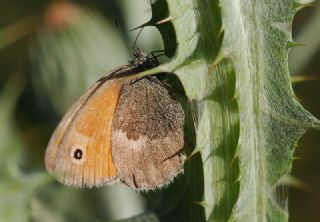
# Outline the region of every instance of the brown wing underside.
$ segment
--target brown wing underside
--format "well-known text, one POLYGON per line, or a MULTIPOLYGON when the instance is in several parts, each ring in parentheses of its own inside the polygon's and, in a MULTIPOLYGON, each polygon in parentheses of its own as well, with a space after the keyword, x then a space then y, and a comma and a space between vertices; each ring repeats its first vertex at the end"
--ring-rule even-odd
POLYGON ((113 124, 112 145, 112 154, 115 165, 118 170, 118 176, 120 180, 135 189, 153 189, 168 183, 179 173, 183 171, 183 163, 185 159, 184 146, 184 135, 183 131, 184 113, 181 105, 171 98, 166 88, 148 78, 144 78, 132 84, 127 84, 123 86, 116 111, 113 124))

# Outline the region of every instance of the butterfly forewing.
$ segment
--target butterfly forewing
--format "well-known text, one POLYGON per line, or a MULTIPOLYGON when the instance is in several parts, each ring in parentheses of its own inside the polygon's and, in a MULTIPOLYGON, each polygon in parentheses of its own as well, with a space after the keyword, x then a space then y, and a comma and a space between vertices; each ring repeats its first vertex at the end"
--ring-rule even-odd
POLYGON ((58 180, 63 183, 68 185, 81 187, 86 186, 90 187, 102 185, 116 178, 116 169, 112 161, 111 144, 112 122, 115 111, 117 105, 121 87, 127 80, 124 78, 98 82, 88 90, 88 92, 77 101, 66 114, 55 131, 50 141, 46 151, 46 166, 49 171, 55 174, 58 180))

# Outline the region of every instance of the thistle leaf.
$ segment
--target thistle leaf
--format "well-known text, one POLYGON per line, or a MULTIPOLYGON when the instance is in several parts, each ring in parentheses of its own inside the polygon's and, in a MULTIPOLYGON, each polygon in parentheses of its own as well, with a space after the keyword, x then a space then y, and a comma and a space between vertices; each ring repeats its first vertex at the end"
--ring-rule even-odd
MULTIPOLYGON (((192 181, 187 184, 195 190, 203 190, 202 200, 196 200, 205 210, 206 221, 288 221, 286 199, 279 196, 276 191, 277 183, 282 176, 289 173, 292 165, 294 149, 298 140, 305 131, 311 128, 319 128, 319 121, 303 108, 295 98, 291 85, 288 68, 288 45, 291 41, 291 26, 294 15, 300 6, 297 1, 287 0, 282 1, 270 0, 257 1, 249 0, 237 1, 231 0, 221 1, 197 0, 199 1, 186 0, 182 1, 174 0, 163 1, 159 0, 157 4, 167 4, 167 18, 159 17, 160 21, 170 22, 175 29, 176 51, 171 61, 145 73, 149 74, 161 71, 175 73, 180 79, 191 104, 191 109, 196 115, 196 149, 200 150, 203 173, 203 179, 200 174, 196 180, 203 181, 203 184, 192 181)), ((181 205, 192 205, 191 200, 182 199, 181 205)), ((166 23, 156 22, 156 16, 150 20, 158 26, 166 23)), ((203 221, 191 216, 187 221, 203 221)), ((175 211, 177 218, 186 212, 175 211)), ((157 8, 153 6, 154 16, 158 15, 157 8)), ((194 172, 190 169, 186 174, 194 172)))

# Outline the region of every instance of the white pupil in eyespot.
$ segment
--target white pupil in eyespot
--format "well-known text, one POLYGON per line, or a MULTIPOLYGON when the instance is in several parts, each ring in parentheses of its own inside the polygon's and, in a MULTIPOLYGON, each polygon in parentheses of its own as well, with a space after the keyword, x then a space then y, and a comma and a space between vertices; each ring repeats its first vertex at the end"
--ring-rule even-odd
POLYGON ((81 149, 76 149, 74 152, 74 158, 78 160, 82 159, 83 153, 81 149))

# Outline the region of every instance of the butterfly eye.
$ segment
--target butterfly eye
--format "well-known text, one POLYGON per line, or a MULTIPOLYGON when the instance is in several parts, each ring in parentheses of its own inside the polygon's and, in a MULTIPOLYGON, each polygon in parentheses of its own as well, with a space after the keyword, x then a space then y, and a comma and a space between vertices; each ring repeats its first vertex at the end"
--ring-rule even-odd
POLYGON ((73 156, 75 159, 80 160, 82 159, 83 155, 83 154, 82 150, 78 148, 78 149, 75 150, 73 156))

